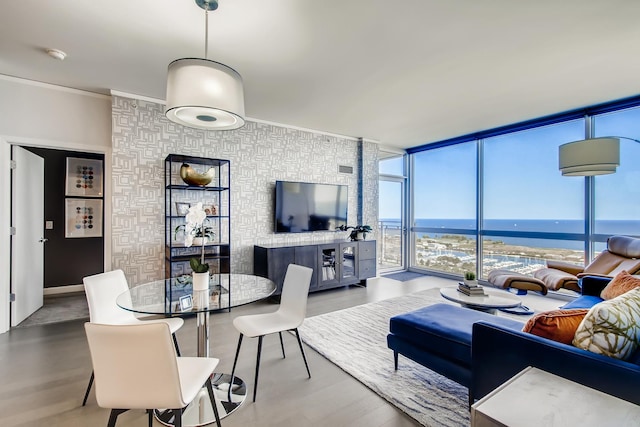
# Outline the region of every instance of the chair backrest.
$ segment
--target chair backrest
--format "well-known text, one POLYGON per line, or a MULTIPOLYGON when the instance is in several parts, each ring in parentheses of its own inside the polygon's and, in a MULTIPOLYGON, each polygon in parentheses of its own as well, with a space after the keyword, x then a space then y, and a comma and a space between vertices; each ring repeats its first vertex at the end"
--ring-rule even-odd
POLYGON ((624 270, 631 274, 634 274, 640 271, 640 239, 624 236, 611 236, 607 242, 607 249, 603 251, 588 265, 584 268, 584 274, 588 273, 614 276, 624 270))
POLYGON ((182 397, 176 355, 168 325, 164 323, 143 323, 135 325, 111 325, 97 324, 89 322, 85 326, 95 376, 96 398, 98 405, 104 408, 141 409, 169 408, 175 409, 187 406, 182 397))
POLYGON ((137 320, 134 314, 117 306, 116 299, 119 295, 129 290, 128 284, 125 276, 122 270, 113 270, 113 271, 97 274, 83 278, 84 287, 89 309, 91 323, 112 324, 122 324, 133 323, 137 320))
POLYGON ((291 319, 297 319, 301 324, 306 315, 307 300, 313 269, 295 264, 289 264, 285 276, 282 289, 280 306, 278 311, 291 319))

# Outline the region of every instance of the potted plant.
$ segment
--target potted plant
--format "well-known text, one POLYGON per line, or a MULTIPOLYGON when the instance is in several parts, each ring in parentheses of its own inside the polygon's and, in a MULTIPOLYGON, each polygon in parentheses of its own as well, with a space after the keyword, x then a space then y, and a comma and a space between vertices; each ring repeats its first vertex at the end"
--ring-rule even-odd
POLYGON ((211 228, 204 225, 206 218, 206 214, 200 201, 195 206, 191 206, 188 213, 185 217, 186 223, 176 228, 176 232, 182 226, 185 233, 185 247, 191 247, 196 238, 200 237, 201 254, 200 258, 190 258, 190 265, 193 271, 192 275, 193 281, 193 291, 204 290, 209 289, 209 265, 205 261, 205 253, 204 249, 205 241, 205 237, 209 237, 208 234, 214 233, 211 228))
POLYGON ((468 271, 464 273, 464 283, 469 286, 477 286, 478 283, 476 279, 476 275, 474 272, 468 271))
POLYGON ((346 231, 351 229, 349 236, 350 241, 366 240, 366 233, 372 232, 372 228, 368 225, 364 225, 350 226, 342 225, 336 228, 341 231, 346 231))

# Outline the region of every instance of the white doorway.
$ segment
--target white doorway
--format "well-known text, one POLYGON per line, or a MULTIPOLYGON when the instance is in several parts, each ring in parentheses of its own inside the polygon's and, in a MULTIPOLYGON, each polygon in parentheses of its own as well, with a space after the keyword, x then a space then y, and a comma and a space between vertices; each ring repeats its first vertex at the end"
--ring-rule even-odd
POLYGON ((43 305, 44 283, 44 208, 44 159, 37 155, 17 146, 12 146, 11 202, 11 315, 11 327, 16 326, 37 310, 43 305))

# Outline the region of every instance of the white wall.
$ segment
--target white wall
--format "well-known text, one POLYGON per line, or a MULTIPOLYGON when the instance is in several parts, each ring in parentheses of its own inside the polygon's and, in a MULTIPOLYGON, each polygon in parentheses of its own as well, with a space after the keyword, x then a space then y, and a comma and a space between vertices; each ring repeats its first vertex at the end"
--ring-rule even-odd
MULTIPOLYGON (((105 153, 105 201, 106 216, 105 225, 105 234, 110 235, 110 210, 109 197, 110 193, 111 145, 111 96, 99 95, 0 75, 0 166, 0 231, 0 270, 3 274, 0 278, 0 333, 9 329, 10 255, 10 238, 8 232, 10 225, 10 145, 19 145, 105 153)), ((110 260, 110 240, 105 238, 105 259, 110 260)))

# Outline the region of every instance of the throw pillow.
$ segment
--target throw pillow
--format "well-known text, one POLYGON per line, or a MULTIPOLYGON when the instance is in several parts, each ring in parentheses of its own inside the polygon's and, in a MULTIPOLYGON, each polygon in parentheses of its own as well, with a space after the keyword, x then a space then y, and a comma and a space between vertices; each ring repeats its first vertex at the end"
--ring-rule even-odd
POLYGON ((632 289, 640 287, 640 279, 631 275, 626 271, 623 270, 611 280, 601 292, 600 297, 606 300, 612 299, 625 293, 632 289))
POLYGON ((577 329, 584 317, 588 313, 589 309, 579 309, 561 310, 562 309, 539 313, 528 320, 523 329, 523 332, 527 332, 542 337, 566 344, 571 344, 577 329))
POLYGON ((597 304, 591 308, 577 329, 573 342, 574 346, 597 353, 624 360, 630 358, 636 350, 639 344, 640 334, 640 288, 636 288, 618 297, 597 304))

